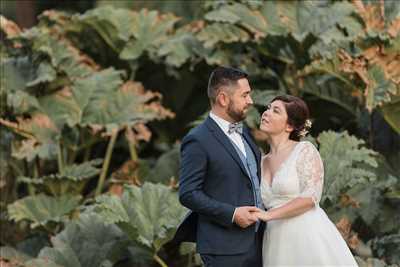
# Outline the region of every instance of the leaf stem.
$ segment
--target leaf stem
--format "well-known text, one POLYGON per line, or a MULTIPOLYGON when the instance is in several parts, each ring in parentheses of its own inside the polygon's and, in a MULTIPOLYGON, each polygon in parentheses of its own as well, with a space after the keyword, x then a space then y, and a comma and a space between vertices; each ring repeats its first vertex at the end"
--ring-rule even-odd
POLYGON ((61 140, 59 140, 58 144, 58 148, 59 148, 58 150, 57 161, 60 175, 61 174, 64 172, 64 161, 63 148, 61 142, 61 140))
POLYGON ((128 139, 129 148, 132 161, 137 162, 138 158, 137 152, 136 149, 135 143, 131 142, 130 143, 128 139))
POLYGON ((164 267, 168 267, 168 265, 156 254, 155 253, 153 257, 154 259, 160 266, 164 267))
POLYGON ((68 160, 67 159, 68 164, 72 165, 75 161, 77 156, 77 151, 73 149, 68 150, 70 151, 69 155, 68 160))
POLYGON ((107 149, 105 159, 103 163, 102 169, 98 184, 96 189, 95 196, 97 196, 101 193, 105 179, 106 175, 107 175, 108 169, 110 162, 114 145, 118 135, 118 130, 115 130, 112 134, 107 149))
MULTIPOLYGON (((39 177, 39 168, 37 163, 38 161, 38 157, 35 157, 33 161, 32 161, 33 179, 38 179, 39 177)), ((28 185, 28 189, 29 195, 34 196, 36 192, 35 188, 30 182, 28 185)))
POLYGON ((140 185, 141 183, 138 176, 138 172, 139 166, 137 149, 136 148, 137 142, 136 138, 128 138, 127 136, 132 134, 133 136, 132 129, 128 127, 127 126, 126 132, 127 130, 126 140, 127 140, 131 158, 131 161, 134 162, 135 166, 136 166, 134 171, 133 174, 133 183, 137 185, 140 185))

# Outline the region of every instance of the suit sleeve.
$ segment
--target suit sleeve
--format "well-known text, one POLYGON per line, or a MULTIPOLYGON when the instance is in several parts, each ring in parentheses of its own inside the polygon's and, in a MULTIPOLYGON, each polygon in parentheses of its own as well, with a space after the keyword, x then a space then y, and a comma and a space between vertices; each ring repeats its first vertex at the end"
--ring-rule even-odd
POLYGON ((199 143, 194 137, 189 135, 184 138, 181 147, 181 160, 179 186, 179 197, 181 204, 193 211, 204 215, 210 218, 217 223, 224 226, 231 226, 235 207, 229 204, 218 201, 210 197, 204 193, 203 188, 207 167, 207 155, 199 143))

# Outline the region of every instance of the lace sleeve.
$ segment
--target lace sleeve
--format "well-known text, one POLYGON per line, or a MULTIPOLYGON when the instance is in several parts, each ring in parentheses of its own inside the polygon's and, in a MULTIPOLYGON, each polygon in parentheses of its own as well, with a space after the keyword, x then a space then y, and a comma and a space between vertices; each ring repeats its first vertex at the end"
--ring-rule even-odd
POLYGON ((318 205, 321 198, 323 187, 323 183, 324 169, 322 161, 319 153, 312 143, 306 142, 299 152, 300 154, 296 162, 296 166, 297 174, 299 179, 300 187, 300 197, 311 197, 316 206, 318 205))

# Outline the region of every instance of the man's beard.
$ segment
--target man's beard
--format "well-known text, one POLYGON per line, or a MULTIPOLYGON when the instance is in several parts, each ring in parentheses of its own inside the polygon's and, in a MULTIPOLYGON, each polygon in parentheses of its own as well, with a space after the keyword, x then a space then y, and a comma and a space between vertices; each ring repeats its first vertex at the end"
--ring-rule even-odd
POLYGON ((246 113, 244 112, 244 108, 242 111, 235 109, 233 102, 231 101, 228 106, 227 113, 234 121, 238 122, 244 120, 246 117, 246 113))

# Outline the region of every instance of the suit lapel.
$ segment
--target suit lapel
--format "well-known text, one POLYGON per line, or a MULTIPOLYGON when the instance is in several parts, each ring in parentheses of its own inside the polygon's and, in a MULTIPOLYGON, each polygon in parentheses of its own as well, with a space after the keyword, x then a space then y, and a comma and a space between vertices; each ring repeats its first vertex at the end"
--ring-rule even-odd
POLYGON ((249 145, 255 156, 257 163, 258 168, 257 169, 257 174, 259 179, 260 179, 261 173, 261 153, 258 147, 254 142, 252 137, 250 136, 249 129, 248 129, 245 127, 244 126, 243 135, 246 141, 249 145))
POLYGON ((224 149, 228 152, 240 167, 243 173, 248 177, 247 171, 246 170, 240 158, 228 137, 226 135, 214 121, 214 120, 209 117, 208 116, 205 122, 205 123, 207 127, 213 134, 216 138, 222 145, 224 149))

